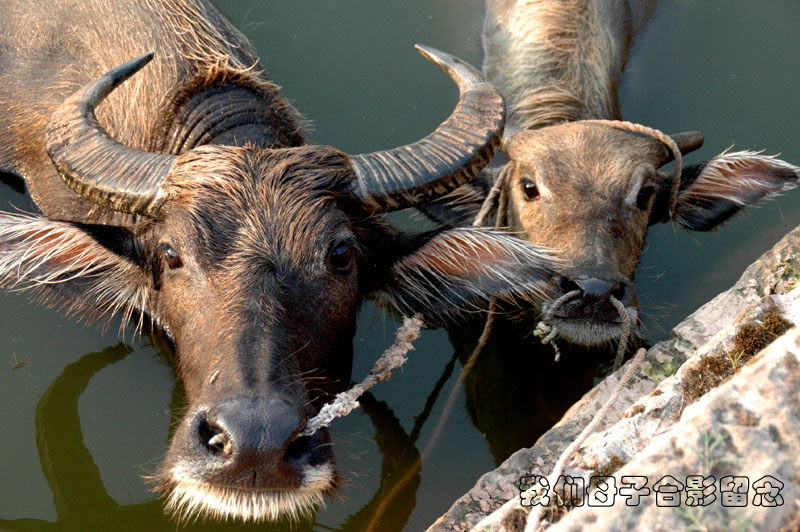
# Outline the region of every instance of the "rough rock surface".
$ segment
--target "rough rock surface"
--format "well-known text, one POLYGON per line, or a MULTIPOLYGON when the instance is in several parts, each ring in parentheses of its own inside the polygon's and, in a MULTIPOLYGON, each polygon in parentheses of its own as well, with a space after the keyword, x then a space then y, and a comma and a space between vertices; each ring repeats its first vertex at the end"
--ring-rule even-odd
MULTIPOLYGON (((800 280, 800 230, 799 226, 749 267, 733 287, 714 298, 673 329, 670 339, 651 347, 636 374, 618 398, 598 431, 589 438, 570 462, 565 474, 586 479, 596 474, 646 475, 661 471, 675 471, 674 476, 684 483, 686 475, 703 474, 694 451, 699 441, 716 442, 715 450, 726 449, 718 460, 742 460, 748 467, 731 467, 730 475, 750 475, 751 483, 770 473, 787 485, 800 483, 800 458, 791 435, 797 433, 800 414, 791 398, 800 395, 800 379, 793 378, 792 360, 797 359, 796 332, 791 332, 746 364, 738 351, 743 329, 762 322, 765 314, 780 315, 792 324, 800 323, 800 290, 793 290, 800 280), (705 375, 714 369, 739 370, 732 377, 705 375), (709 384, 720 387, 709 392, 709 384), (783 379, 778 386, 772 379, 783 379)), ((471 491, 457 500, 448 512, 427 530, 436 532, 468 530, 511 498, 519 499, 518 485, 523 475, 548 475, 563 450, 590 421, 619 380, 624 367, 591 390, 567 412, 560 422, 538 440, 534 447, 518 451, 496 469, 482 476, 471 491)), ((579 529, 601 518, 612 529, 660 529, 683 529, 688 527, 718 529, 726 523, 729 528, 779 529, 792 518, 798 493, 790 492, 782 511, 723 512, 720 506, 695 513, 696 507, 659 508, 651 491, 650 501, 631 508, 619 502, 609 508, 578 507, 554 528, 579 529)), ((527 507, 511 512, 503 522, 506 530, 523 530, 527 507)), ((664 475, 650 478, 651 485, 664 475)))
POLYGON ((684 409, 678 423, 653 437, 647 446, 612 475, 619 483, 626 475, 645 476, 648 480, 649 494, 640 498, 638 506, 628 507, 620 498, 608 508, 584 506, 576 508, 549 530, 555 531, 580 531, 590 528, 607 531, 650 530, 674 531, 693 528, 697 530, 796 530, 800 523, 800 440, 796 437, 800 430, 800 330, 794 328, 744 366, 737 375, 684 409), (654 493, 660 480, 669 474, 683 486, 670 507, 666 493, 654 493), (703 492, 705 485, 699 484, 693 502, 711 502, 705 506, 688 506, 688 476, 712 477, 707 483, 708 491, 703 492), (744 507, 734 506, 737 481, 743 496, 739 498, 744 507))

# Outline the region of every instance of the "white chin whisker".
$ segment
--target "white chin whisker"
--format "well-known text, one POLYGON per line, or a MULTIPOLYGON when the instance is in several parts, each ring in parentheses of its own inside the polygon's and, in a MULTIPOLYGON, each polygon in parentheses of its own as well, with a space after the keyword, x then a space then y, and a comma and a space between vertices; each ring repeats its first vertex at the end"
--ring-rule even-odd
POLYGON ((285 519, 296 521, 302 518, 311 516, 315 510, 325 504, 324 495, 332 490, 335 485, 333 467, 329 463, 305 470, 303 485, 298 489, 274 490, 242 489, 215 485, 200 481, 188 479, 174 479, 165 506, 166 511, 182 521, 204 518, 211 518, 217 520, 237 519, 247 522, 274 521, 285 519))
MULTIPOLYGON (((552 324, 556 326, 560 337, 570 342, 586 346, 597 346, 618 340, 622 331, 622 324, 615 322, 609 322, 585 320, 573 320, 562 317, 552 318, 552 324)), ((638 331, 638 313, 637 309, 627 308, 626 309, 630 318, 631 328, 632 332, 638 331)))

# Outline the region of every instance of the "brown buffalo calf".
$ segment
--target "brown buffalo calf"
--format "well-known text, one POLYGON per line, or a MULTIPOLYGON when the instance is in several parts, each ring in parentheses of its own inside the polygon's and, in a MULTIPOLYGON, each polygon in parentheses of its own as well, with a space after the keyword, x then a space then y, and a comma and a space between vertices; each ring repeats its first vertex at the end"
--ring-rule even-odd
POLYGON ((655 0, 488 0, 484 30, 484 72, 506 98, 509 114, 502 149, 510 159, 503 169, 489 169, 477 179, 422 209, 433 219, 452 226, 469 225, 500 175, 502 189, 509 200, 508 216, 499 222, 538 245, 560 250, 560 257, 571 265, 553 279, 559 290, 537 308, 541 317, 569 341, 585 345, 601 344, 620 336, 622 322, 614 300, 623 303, 633 324, 638 324, 639 310, 633 279, 649 225, 672 221, 693 231, 710 231, 748 205, 795 187, 799 168, 780 160, 749 151, 728 152, 683 170, 678 178, 660 168, 677 157, 701 146, 704 137, 695 131, 668 137, 657 131, 618 122, 596 122, 592 119, 620 119, 618 88, 632 43, 655 9, 655 0))

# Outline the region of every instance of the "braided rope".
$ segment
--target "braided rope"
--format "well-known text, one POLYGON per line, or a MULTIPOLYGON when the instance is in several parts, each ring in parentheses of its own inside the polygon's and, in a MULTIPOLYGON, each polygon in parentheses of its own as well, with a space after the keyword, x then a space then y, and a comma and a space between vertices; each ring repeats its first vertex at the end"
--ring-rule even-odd
POLYGON ((627 349, 627 342, 630 335, 631 323, 629 314, 622 303, 612 295, 610 296, 610 300, 619 313, 622 321, 622 333, 620 337, 614 364, 613 371, 615 371, 621 367, 624 355, 627 349))
POLYGON ((417 339, 423 324, 422 318, 418 313, 411 317, 405 317, 402 325, 397 329, 395 343, 388 348, 376 362, 367 377, 361 382, 338 394, 334 400, 324 405, 320 410, 307 424, 299 436, 308 436, 313 434, 320 428, 329 425, 332 420, 346 415, 359 406, 358 397, 378 382, 390 378, 392 370, 402 365, 407 360, 406 353, 413 348, 413 341, 417 339))

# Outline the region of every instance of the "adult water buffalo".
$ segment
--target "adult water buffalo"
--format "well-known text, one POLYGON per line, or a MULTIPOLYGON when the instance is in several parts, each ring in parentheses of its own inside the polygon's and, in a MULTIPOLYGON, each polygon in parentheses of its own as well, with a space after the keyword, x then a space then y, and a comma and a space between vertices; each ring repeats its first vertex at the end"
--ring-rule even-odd
POLYGON ((349 382, 356 311, 366 296, 377 295, 404 312, 439 318, 498 298, 533 301, 539 298, 544 281, 552 275, 550 258, 530 245, 494 231, 460 229, 409 234, 390 228, 378 215, 442 196, 474 177, 494 154, 503 126, 503 100, 478 72, 457 59, 431 49, 421 50, 454 78, 462 94, 454 113, 424 140, 392 150, 352 156, 330 147, 306 145, 296 113, 263 73, 252 46, 210 3, 192 0, 51 2, 45 9, 25 1, 4 1, 0 30, 0 170, 22 177, 41 214, 0 214, 0 276, 7 286, 34 288, 49 302, 92 318, 118 313, 165 329, 174 342, 188 407, 157 476, 175 511, 257 520, 307 512, 339 481, 326 429, 300 437, 309 417, 349 382))
POLYGON ((798 167, 752 151, 726 152, 704 162, 683 168, 680 177, 659 168, 702 145, 703 135, 695 131, 669 136, 648 128, 620 122, 618 88, 631 47, 656 7, 656 0, 488 0, 484 32, 484 72, 506 98, 509 116, 502 148, 511 160, 423 209, 434 220, 453 226, 470 224, 495 183, 503 190, 509 205, 507 216, 499 222, 540 245, 558 248, 571 266, 555 279, 561 290, 537 309, 543 321, 555 328, 565 340, 584 345, 599 345, 620 336, 622 321, 615 300, 623 304, 634 326, 639 320, 639 306, 633 279, 649 225, 671 221, 694 231, 711 231, 747 206, 796 186, 798 167))

